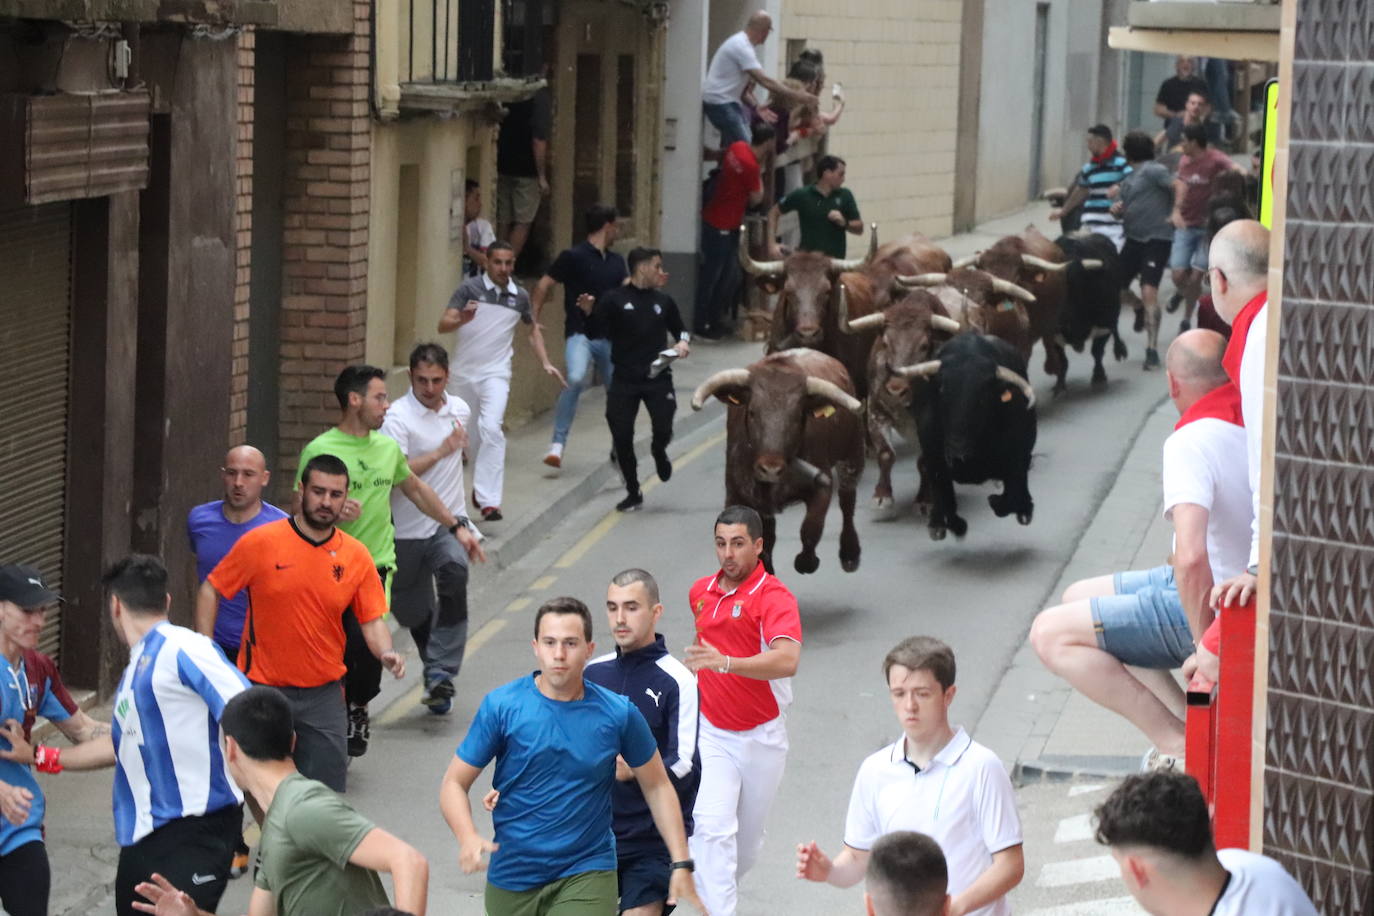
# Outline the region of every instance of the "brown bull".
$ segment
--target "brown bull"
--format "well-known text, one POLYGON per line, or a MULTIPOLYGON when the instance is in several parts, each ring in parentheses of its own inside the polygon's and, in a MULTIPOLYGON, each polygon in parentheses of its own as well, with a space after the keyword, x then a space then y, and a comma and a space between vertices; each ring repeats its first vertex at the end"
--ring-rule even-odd
POLYGON ((832 357, 809 349, 791 349, 768 355, 746 368, 722 370, 704 382, 693 394, 692 407, 698 411, 713 394, 727 405, 726 505, 747 505, 758 511, 764 523, 764 561, 769 572, 774 572, 773 549, 776 539, 776 514, 791 503, 802 502, 808 507, 800 530, 801 548, 793 564, 798 573, 812 573, 820 566, 816 552, 834 487, 838 489, 842 520, 839 556, 844 571, 855 571, 860 563, 860 544, 853 522, 857 484, 864 462, 861 404, 854 396, 853 385, 843 365, 832 357))
POLYGON ((969 267, 956 267, 946 273, 930 273, 896 278, 898 286, 909 288, 926 288, 943 304, 947 314, 967 329, 1002 338, 1023 354, 1028 354, 1033 341, 1030 331, 1029 309, 1037 300, 1029 290, 977 268, 969 267))

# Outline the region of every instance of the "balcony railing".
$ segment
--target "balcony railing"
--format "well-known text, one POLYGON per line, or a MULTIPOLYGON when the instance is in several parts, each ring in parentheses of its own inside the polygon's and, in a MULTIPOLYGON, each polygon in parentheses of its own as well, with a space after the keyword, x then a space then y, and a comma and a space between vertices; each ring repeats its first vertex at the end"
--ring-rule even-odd
POLYGON ((404 30, 401 64, 401 81, 409 83, 461 83, 486 82, 495 78, 494 53, 496 15, 496 0, 405 0, 406 8, 402 23, 404 30))

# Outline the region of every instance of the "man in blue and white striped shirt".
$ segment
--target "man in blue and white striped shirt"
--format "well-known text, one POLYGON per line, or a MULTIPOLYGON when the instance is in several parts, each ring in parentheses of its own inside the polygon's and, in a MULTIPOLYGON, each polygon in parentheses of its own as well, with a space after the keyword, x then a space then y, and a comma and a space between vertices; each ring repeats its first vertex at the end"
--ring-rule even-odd
POLYGON ((214 912, 228 881, 232 857, 242 824, 242 793, 229 776, 222 749, 220 719, 226 702, 250 685, 209 638, 168 622, 167 570, 155 556, 133 555, 112 566, 103 579, 115 628, 130 647, 130 659, 114 699, 112 735, 117 757, 113 799, 116 838, 121 848, 116 881, 116 909, 119 916, 134 916, 135 886, 157 872, 188 892, 202 910, 214 912))

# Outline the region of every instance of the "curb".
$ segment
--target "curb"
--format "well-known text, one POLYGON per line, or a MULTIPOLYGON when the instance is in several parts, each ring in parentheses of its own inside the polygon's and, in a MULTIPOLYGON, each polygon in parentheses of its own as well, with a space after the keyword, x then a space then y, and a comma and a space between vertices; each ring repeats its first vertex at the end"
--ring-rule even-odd
POLYGON ((1014 766, 1011 775, 1012 783, 1018 787, 1041 783, 1057 783, 1074 782, 1086 779, 1107 779, 1116 780, 1140 772, 1140 761, 1135 757, 1079 758, 1083 764, 1076 765, 1074 759, 1018 761, 1014 766))

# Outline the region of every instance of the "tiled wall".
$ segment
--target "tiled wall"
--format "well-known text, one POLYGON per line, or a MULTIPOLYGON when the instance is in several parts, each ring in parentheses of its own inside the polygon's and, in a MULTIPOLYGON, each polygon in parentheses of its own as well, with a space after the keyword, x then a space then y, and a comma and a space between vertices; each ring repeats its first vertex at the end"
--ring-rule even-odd
POLYGON ((1295 43, 1276 435, 1266 772, 1264 786, 1264 847, 1303 881, 1320 913, 1353 914, 1374 911, 1374 532, 1374 4, 1358 0, 1298 0, 1295 43))

